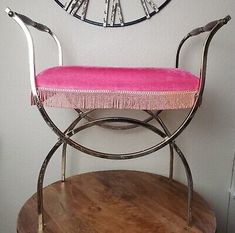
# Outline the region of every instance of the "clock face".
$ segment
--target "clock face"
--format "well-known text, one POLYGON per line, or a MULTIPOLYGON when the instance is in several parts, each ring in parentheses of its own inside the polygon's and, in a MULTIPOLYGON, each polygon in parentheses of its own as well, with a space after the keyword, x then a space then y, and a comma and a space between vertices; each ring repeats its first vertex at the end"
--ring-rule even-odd
POLYGON ((85 22, 99 26, 108 27, 119 27, 132 25, 143 21, 150 18, 160 12, 171 0, 53 0, 66 11, 73 16, 85 22))

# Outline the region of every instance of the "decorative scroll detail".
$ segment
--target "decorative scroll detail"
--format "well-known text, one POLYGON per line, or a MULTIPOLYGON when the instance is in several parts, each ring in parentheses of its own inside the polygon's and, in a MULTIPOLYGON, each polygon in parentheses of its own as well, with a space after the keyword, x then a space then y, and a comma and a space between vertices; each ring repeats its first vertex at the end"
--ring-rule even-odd
POLYGON ((89 0, 72 0, 68 3, 70 4, 65 5, 65 7, 64 7, 67 12, 72 15, 76 15, 79 9, 83 6, 81 14, 81 20, 85 20, 86 15, 88 7, 89 0))
POLYGON ((145 13, 146 15, 146 19, 147 17, 149 20, 150 16, 150 15, 147 4, 149 4, 150 7, 156 12, 160 11, 159 10, 158 6, 151 0, 141 0, 142 5, 145 13))
MULTIPOLYGON (((116 17, 116 15, 118 15, 120 24, 122 26, 124 26, 124 23, 122 11, 121 7, 120 0, 113 0, 112 3, 111 15, 110 22, 110 26, 114 26, 116 17)), ((110 4, 110 0, 105 0, 105 4, 104 17, 103 26, 106 27, 108 23, 109 19, 109 12, 110 4)))

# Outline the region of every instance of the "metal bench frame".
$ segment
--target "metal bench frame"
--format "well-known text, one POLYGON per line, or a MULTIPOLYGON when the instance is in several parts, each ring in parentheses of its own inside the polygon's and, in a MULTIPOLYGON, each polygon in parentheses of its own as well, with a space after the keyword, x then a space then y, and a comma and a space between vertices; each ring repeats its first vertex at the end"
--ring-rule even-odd
POLYGON ((66 159, 67 145, 87 154, 97 157, 106 159, 119 160, 131 159, 147 155, 157 151, 167 145, 170 147, 170 157, 169 180, 173 181, 174 150, 181 160, 185 170, 187 179, 188 191, 187 221, 189 225, 192 224, 192 210, 193 188, 193 181, 191 171, 186 159, 180 148, 176 145, 175 140, 190 123, 198 109, 202 101, 206 78, 208 52, 211 40, 219 29, 228 22, 231 18, 230 16, 211 22, 205 26, 194 29, 186 35, 180 43, 176 55, 176 68, 179 68, 181 50, 186 41, 190 38, 205 32, 209 32, 205 40, 202 52, 202 58, 199 79, 200 77, 200 85, 199 90, 195 97, 194 105, 190 110, 188 114, 179 127, 172 133, 168 129, 166 125, 160 116, 161 110, 155 111, 144 111, 150 116, 144 120, 140 120, 132 118, 122 117, 107 117, 95 119, 88 115, 95 109, 86 111, 78 109, 74 109, 78 113, 78 117, 69 125, 67 129, 63 131, 59 129, 50 117, 44 107, 38 95, 35 80, 36 76, 35 63, 35 52, 33 39, 27 26, 32 26, 40 31, 48 33, 54 40, 58 49, 58 62, 59 66, 63 66, 63 57, 62 48, 59 40, 55 34, 46 26, 36 22, 24 15, 15 12, 8 8, 5 11, 9 16, 17 22, 24 32, 27 40, 28 46, 29 68, 32 97, 36 103, 37 107, 43 118, 48 125, 59 138, 56 143, 49 152, 42 164, 38 178, 37 190, 38 214, 38 232, 43 232, 44 224, 43 201, 43 182, 48 163, 58 148, 62 146, 62 168, 61 181, 66 182, 66 159), (143 150, 131 153, 111 154, 93 150, 85 147, 79 144, 73 139, 71 137, 83 130, 96 125, 117 130, 126 130, 141 126, 159 135, 162 139, 160 142, 153 146, 143 150), (157 121, 161 127, 160 129, 150 123, 151 119, 157 121), (79 124, 84 117, 87 121, 85 124, 79 125, 79 124), (110 123, 126 123, 120 126, 110 124, 110 123))

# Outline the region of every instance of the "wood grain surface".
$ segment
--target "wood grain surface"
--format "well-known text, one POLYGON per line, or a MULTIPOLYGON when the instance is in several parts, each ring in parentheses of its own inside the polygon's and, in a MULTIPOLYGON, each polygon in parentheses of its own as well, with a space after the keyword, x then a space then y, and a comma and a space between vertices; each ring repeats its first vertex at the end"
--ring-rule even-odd
MULTIPOLYGON (((214 233, 216 228, 216 222, 214 214, 206 202, 196 193, 194 193, 193 208, 193 225, 188 228, 186 219, 187 199, 187 187, 175 181, 171 182, 167 178, 154 174, 131 171, 103 171, 83 174, 71 177, 64 183, 59 181, 44 188, 45 227, 44 232, 47 233, 182 233, 186 232, 191 233, 214 233)), ((21 210, 18 217, 17 230, 20 233, 37 233, 37 228, 36 195, 33 195, 24 205, 21 210)))

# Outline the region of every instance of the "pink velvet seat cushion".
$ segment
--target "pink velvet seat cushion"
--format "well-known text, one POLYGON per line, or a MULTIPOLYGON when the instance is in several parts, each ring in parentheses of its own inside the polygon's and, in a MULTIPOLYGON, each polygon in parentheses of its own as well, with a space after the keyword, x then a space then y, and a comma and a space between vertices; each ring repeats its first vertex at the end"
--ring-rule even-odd
POLYGON ((189 108, 193 106, 195 95, 198 91, 199 83, 199 78, 188 72, 180 69, 170 68, 129 68, 107 67, 92 67, 70 66, 63 66, 50 68, 37 75, 36 82, 40 98, 45 106, 57 107, 84 108, 90 109, 95 108, 108 108, 131 109, 168 109, 189 108))

